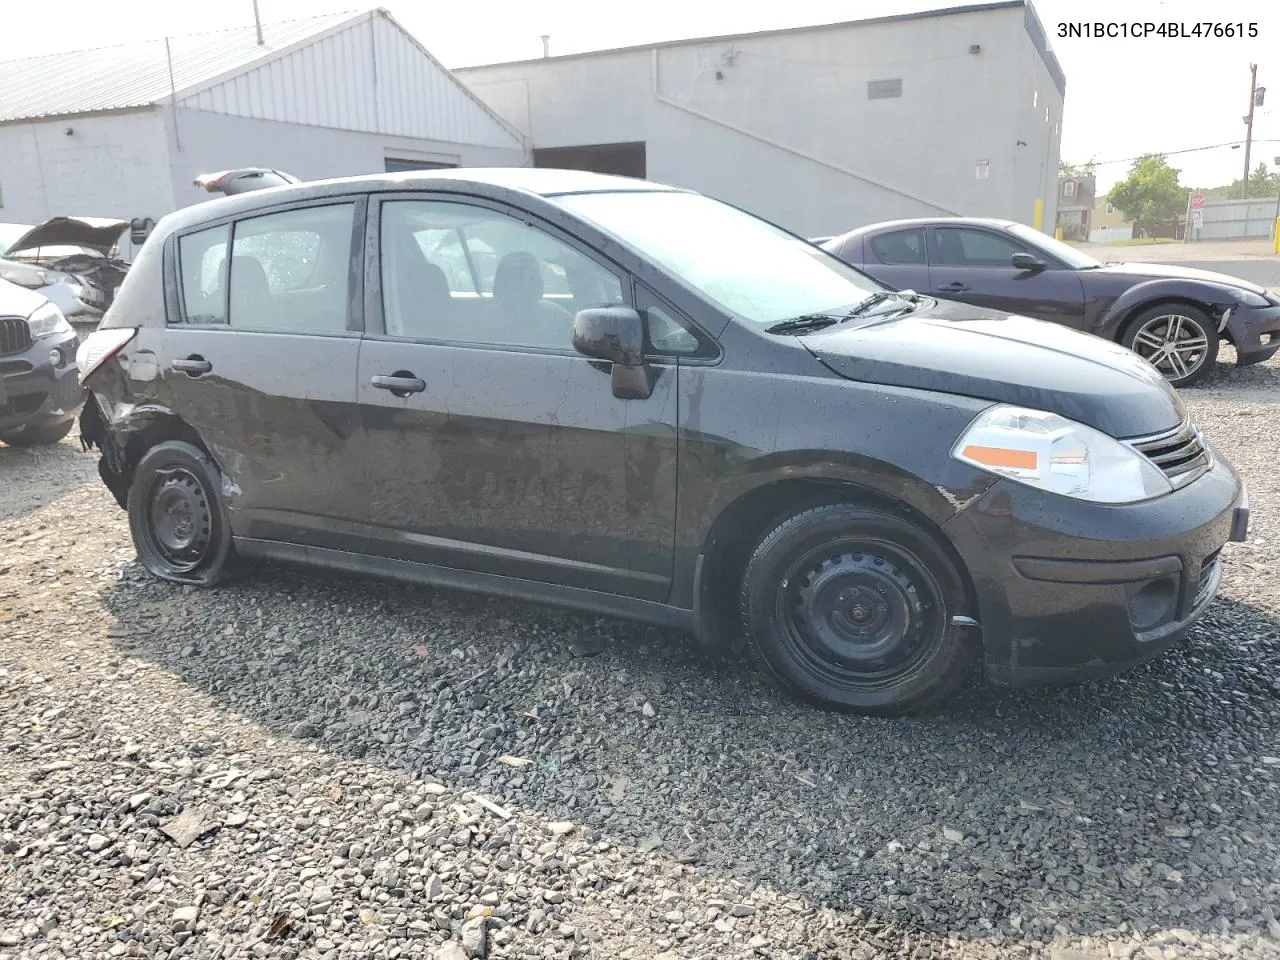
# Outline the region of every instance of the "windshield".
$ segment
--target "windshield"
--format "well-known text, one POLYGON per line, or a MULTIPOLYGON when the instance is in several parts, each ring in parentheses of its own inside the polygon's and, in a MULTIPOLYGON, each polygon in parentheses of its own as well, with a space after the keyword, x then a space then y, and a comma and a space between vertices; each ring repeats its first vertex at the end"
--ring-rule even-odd
POLYGON ((557 203, 612 234, 733 314, 757 324, 769 325, 788 318, 847 309, 884 288, 817 247, 743 211, 707 197, 691 193, 630 191, 571 195, 554 198, 557 203))
POLYGON ((1089 269, 1101 266, 1100 262, 1075 248, 1023 224, 1013 224, 1007 229, 1024 241, 1056 258, 1074 269, 1089 269))

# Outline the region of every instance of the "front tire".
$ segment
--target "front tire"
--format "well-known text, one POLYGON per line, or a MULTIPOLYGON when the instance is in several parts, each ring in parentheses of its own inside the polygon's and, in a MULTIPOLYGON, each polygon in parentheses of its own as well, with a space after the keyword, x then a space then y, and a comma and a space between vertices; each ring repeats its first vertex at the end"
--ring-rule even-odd
POLYGON ((70 419, 55 424, 44 426, 35 426, 28 424, 0 433, 0 441, 13 448, 28 448, 38 446, 48 446, 58 443, 70 433, 75 421, 70 419))
POLYGON ((781 685, 805 701, 847 712, 894 714, 918 710, 944 698, 966 677, 974 649, 951 620, 964 609, 965 597, 959 572, 933 534, 908 519, 880 509, 844 503, 821 506, 795 514, 778 525, 756 546, 743 576, 740 607, 751 644, 768 671, 781 685))
POLYGON ((1150 307, 1138 313, 1128 325, 1122 341, 1124 345, 1152 363, 1174 387, 1190 386, 1203 377, 1215 365, 1219 349, 1219 337, 1216 326, 1204 310, 1185 304, 1167 304, 1150 307))
POLYGON ((126 503, 132 536, 141 564, 160 580, 211 587, 224 577, 231 552, 231 531, 218 493, 221 476, 206 452, 185 441, 165 441, 149 449, 135 468, 126 503))

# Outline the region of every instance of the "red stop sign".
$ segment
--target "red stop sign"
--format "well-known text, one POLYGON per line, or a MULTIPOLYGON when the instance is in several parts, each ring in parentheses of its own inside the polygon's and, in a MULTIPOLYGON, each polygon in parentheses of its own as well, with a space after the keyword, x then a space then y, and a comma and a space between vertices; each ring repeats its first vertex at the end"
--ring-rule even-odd
POLYGON ((1205 196, 1202 194, 1193 194, 1191 197, 1191 207, 1194 209, 1199 209, 1204 207, 1206 200, 1205 196))

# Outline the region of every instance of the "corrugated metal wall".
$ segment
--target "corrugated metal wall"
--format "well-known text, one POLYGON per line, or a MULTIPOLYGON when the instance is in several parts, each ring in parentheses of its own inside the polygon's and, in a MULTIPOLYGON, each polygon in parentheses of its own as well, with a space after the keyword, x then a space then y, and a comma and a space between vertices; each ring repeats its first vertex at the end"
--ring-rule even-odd
POLYGON ((282 57, 181 100, 181 106, 232 115, 443 142, 521 148, 519 140, 449 73, 384 16, 377 13, 282 57))
POLYGON ((1192 239, 1201 240, 1257 238, 1270 238, 1280 211, 1280 199, 1272 197, 1247 200, 1241 199, 1208 198, 1203 209, 1201 229, 1192 228, 1192 239))

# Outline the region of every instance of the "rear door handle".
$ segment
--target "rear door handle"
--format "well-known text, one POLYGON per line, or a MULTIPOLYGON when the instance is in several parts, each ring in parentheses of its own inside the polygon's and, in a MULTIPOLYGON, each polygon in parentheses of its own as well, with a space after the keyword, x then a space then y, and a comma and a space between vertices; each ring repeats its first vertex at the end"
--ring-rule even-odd
POLYGON ((958 281, 939 286, 938 290, 942 292, 964 292, 970 289, 969 285, 958 281))
POLYGON ((426 387, 425 381, 410 374, 398 373, 396 376, 376 375, 371 378, 371 385, 376 388, 387 390, 399 397, 406 397, 411 394, 425 391, 426 387))
POLYGON ((194 377, 210 372, 212 368, 212 363, 198 355, 193 355, 186 358, 172 360, 170 365, 172 369, 182 372, 194 377))

